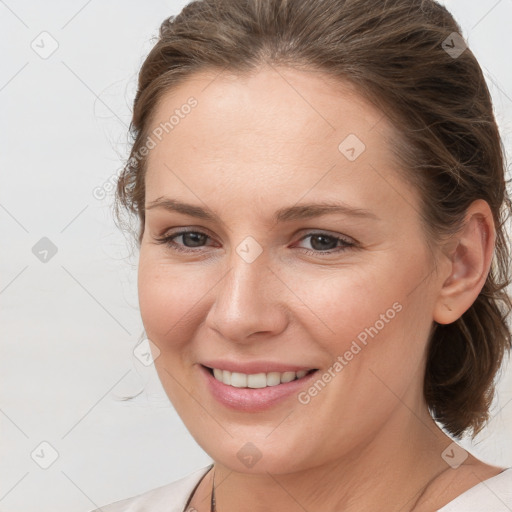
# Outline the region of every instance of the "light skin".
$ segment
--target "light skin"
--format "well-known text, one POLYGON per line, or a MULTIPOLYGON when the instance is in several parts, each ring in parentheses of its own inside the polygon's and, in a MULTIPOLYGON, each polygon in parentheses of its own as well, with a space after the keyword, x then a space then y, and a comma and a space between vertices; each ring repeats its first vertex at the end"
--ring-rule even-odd
MULTIPOLYGON (((213 71, 197 73, 166 94, 156 109, 151 128, 156 128, 193 95, 199 104, 149 152, 146 180, 146 219, 139 260, 139 301, 146 335, 161 351, 154 362, 165 390, 190 433, 215 462, 218 512, 271 511, 427 511, 440 507, 479 482, 502 471, 469 456, 458 469, 452 469, 440 455, 453 442, 432 421, 423 398, 423 378, 427 340, 433 321, 443 324, 454 322, 471 306, 482 288, 491 263, 495 234, 491 211, 483 200, 472 203, 462 231, 433 252, 428 249, 419 215, 420 193, 402 179, 389 145, 394 131, 385 117, 346 83, 333 83, 320 73, 266 66, 246 77, 213 71), (247 413, 226 408, 210 395, 197 364, 207 359, 269 360, 327 370, 361 332, 375 323, 396 302, 403 307, 306 406, 294 396, 262 412, 247 413), (336 201, 369 213, 365 216, 337 213, 273 223, 274 212, 289 206, 336 201), (164 196, 214 212, 218 218, 205 219, 151 205, 164 196), (352 162, 337 148, 349 134, 355 134, 366 149, 352 162), (264 251, 249 264, 235 250, 250 235, 264 251), (263 455, 253 467, 245 467, 236 454, 250 441, 263 455), (192 252, 180 252, 156 239, 173 235, 175 244, 192 252), (179 229, 207 234, 202 238, 178 235, 179 229)), ((200 512, 210 510, 211 470, 202 480, 189 505, 200 512)))

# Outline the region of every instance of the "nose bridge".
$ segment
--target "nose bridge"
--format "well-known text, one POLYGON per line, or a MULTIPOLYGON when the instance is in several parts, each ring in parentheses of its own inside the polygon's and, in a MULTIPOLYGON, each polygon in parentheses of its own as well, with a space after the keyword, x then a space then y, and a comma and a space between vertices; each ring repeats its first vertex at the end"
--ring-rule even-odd
POLYGON ((237 250, 233 250, 229 263, 229 269, 216 288, 215 301, 208 315, 208 323, 225 338, 235 341, 242 341, 255 332, 263 332, 275 334, 284 328, 286 321, 286 315, 282 308, 276 307, 282 292, 278 288, 277 278, 269 268, 269 263, 266 253, 262 252, 254 259, 247 257, 251 250, 250 244, 248 253, 243 250, 248 248, 242 242, 237 250))

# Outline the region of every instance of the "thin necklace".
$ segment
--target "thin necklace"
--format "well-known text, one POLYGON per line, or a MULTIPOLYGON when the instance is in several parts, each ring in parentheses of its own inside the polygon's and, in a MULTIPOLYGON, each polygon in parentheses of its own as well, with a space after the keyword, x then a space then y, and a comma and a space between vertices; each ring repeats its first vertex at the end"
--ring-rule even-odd
POLYGON ((214 484, 215 476, 215 467, 214 465, 213 472, 213 480, 211 497, 211 501, 210 512, 216 512, 216 508, 215 491, 215 482, 214 484))

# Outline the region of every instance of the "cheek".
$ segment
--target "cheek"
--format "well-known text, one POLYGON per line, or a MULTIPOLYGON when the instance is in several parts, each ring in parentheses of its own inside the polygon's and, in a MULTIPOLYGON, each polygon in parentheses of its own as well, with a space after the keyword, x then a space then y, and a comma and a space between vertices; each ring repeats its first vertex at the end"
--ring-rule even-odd
POLYGON ((412 372, 419 365, 422 357, 429 325, 427 293, 421 285, 412 293, 415 275, 418 283, 424 275, 424 266, 419 257, 400 264, 402 271, 396 273, 397 257, 378 266, 366 266, 363 273, 352 268, 333 269, 332 272, 300 277, 289 275, 290 286, 307 306, 302 314, 296 314, 295 318, 309 334, 310 338, 327 353, 331 362, 340 362, 335 371, 342 371, 349 380, 365 378, 376 379, 367 372, 360 373, 363 368, 373 368, 379 374, 385 375, 392 383, 399 375, 405 380, 408 372, 401 368, 399 373, 393 374, 406 360, 412 372))
POLYGON ((323 339, 327 349, 334 357, 349 349, 352 340, 357 339, 363 341, 375 332, 374 325, 380 331, 384 332, 384 327, 395 320, 405 293, 404 285, 389 277, 389 273, 380 268, 367 269, 363 272, 348 267, 335 269, 326 273, 306 276, 303 272, 299 277, 290 275, 288 282, 292 283, 290 287, 305 304, 304 313, 295 316, 303 325, 307 325, 313 339, 318 340, 323 339))
POLYGON ((141 251, 138 273, 138 287, 139 305, 142 319, 148 338, 155 342, 162 350, 165 345, 165 350, 180 346, 186 342, 188 330, 193 330, 202 309, 202 303, 211 287, 207 279, 203 279, 198 272, 187 271, 183 266, 162 262, 161 258, 157 259, 147 252, 141 251))

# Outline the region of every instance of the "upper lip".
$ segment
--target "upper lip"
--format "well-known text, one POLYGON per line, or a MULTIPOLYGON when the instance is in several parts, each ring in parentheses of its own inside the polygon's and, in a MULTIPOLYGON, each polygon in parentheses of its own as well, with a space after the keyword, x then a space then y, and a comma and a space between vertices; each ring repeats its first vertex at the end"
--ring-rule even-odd
POLYGON ((246 362, 222 360, 210 360, 208 361, 202 361, 201 364, 206 367, 233 372, 248 374, 279 372, 279 373, 290 372, 307 371, 315 368, 311 366, 295 365, 272 361, 256 361, 246 362))

